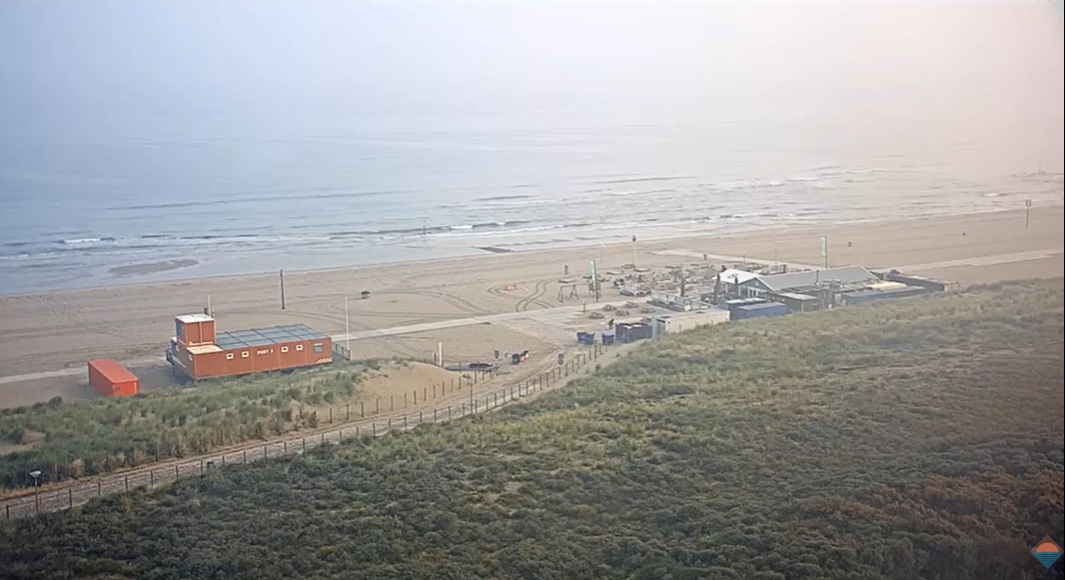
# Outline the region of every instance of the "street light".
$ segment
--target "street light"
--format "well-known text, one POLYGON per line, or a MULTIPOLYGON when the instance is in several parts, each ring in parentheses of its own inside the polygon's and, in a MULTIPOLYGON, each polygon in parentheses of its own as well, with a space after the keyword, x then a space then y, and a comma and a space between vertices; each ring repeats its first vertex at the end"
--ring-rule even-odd
POLYGON ((42 474, 41 470, 34 470, 29 472, 29 476, 33 478, 34 482, 35 496, 35 508, 38 513, 40 509, 39 498, 39 479, 42 474))

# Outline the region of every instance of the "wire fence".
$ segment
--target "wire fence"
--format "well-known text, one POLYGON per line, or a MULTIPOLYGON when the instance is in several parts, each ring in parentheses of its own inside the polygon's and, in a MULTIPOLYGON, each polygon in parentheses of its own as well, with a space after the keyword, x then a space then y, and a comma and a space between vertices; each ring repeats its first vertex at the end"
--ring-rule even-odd
POLYGON ((326 426, 271 441, 249 442, 191 459, 159 463, 114 474, 98 476, 93 483, 72 482, 56 489, 24 495, 0 501, 5 521, 72 508, 108 494, 124 492, 143 487, 152 488, 174 482, 181 478, 202 475, 213 469, 235 464, 244 464, 271 457, 304 452, 319 446, 365 436, 375 437, 398 431, 409 430, 424 424, 440 423, 495 409, 546 390, 598 360, 607 349, 598 343, 546 372, 524 381, 487 392, 475 392, 474 386, 478 380, 495 375, 490 371, 479 371, 468 380, 422 387, 420 399, 418 388, 404 394, 401 408, 396 396, 389 397, 387 408, 381 404, 383 399, 377 398, 373 410, 363 402, 330 407, 326 426), (434 406, 411 410, 410 405, 418 406, 420 400, 422 405, 434 400, 434 406))

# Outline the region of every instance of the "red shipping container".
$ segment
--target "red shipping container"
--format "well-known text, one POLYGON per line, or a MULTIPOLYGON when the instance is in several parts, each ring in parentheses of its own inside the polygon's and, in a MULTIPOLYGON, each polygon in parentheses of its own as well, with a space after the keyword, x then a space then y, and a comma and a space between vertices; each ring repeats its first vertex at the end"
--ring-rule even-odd
POLYGON ((112 359, 95 359, 88 361, 89 384, 93 387, 103 396, 129 397, 138 394, 140 390, 140 383, 138 378, 116 361, 112 359))

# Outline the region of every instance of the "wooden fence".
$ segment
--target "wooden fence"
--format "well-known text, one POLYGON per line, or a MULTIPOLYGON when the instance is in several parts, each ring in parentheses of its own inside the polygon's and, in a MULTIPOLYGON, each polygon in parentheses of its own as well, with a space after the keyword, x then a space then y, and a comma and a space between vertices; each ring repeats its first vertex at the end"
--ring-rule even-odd
POLYGON ((378 397, 372 410, 363 402, 330 407, 328 417, 319 420, 319 425, 325 422, 326 426, 272 441, 243 443, 231 448, 185 460, 166 461, 114 474, 98 476, 93 483, 73 481, 60 484, 62 488, 1 500, 3 517, 8 521, 47 512, 53 512, 71 508, 107 494, 124 492, 141 487, 152 488, 170 483, 184 477, 202 475, 211 470, 234 464, 243 464, 280 455, 303 452, 325 444, 336 444, 348 439, 366 436, 374 437, 411 429, 423 424, 440 423, 478 413, 490 411, 546 390, 589 364, 594 364, 605 350, 604 345, 596 345, 562 364, 531 379, 490 392, 475 393, 473 387, 478 378, 487 378, 491 373, 472 376, 464 386, 462 381, 422 387, 419 400, 419 389, 412 389, 410 398, 404 393, 403 406, 398 408, 397 396, 390 397, 387 409, 378 397), (413 411, 405 407, 439 399, 445 399, 438 405, 413 411))

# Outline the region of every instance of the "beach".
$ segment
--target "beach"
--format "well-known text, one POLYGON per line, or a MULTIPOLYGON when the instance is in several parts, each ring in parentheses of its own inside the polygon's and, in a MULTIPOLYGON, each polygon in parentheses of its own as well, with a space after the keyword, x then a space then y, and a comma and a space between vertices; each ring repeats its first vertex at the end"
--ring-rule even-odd
MULTIPOLYGON (((160 364, 177 315, 203 311, 209 300, 220 331, 301 323, 333 335, 345 333, 345 301, 351 332, 558 306, 559 278, 587 274, 590 261, 596 260, 600 273, 635 261, 637 266, 656 267, 706 261, 721 266, 724 257, 822 266, 821 237, 826 237, 829 266, 860 264, 872 269, 898 268, 907 272, 956 280, 964 286, 1001 280, 1063 276, 1063 205, 1033 207, 1026 229, 1024 209, 841 225, 779 228, 729 236, 698 236, 659 241, 601 245, 537 252, 486 253, 470 257, 329 270, 285 271, 285 307, 282 311, 279 273, 15 295, 0 297, 0 408, 28 404, 59 395, 67 399, 92 398, 78 372, 91 358, 115 358, 141 373, 164 377, 160 364), (368 299, 359 298, 362 291, 370 291, 368 299), (59 377, 47 374, 70 369, 59 377)), ((488 358, 494 348, 513 350, 525 344, 548 345, 551 335, 531 336, 511 324, 421 332, 352 342, 358 356, 400 355, 428 359, 441 341, 451 355, 488 358)), ((602 300, 619 299, 611 288, 602 300)))

